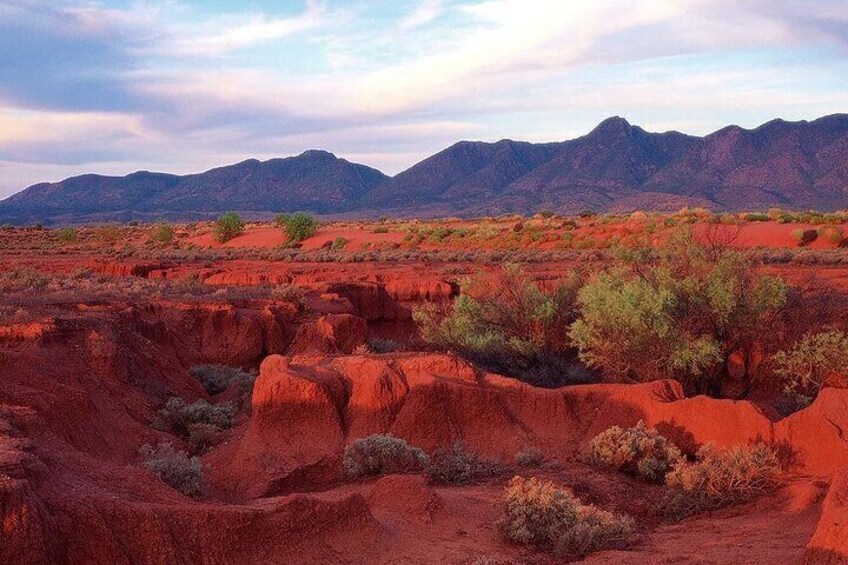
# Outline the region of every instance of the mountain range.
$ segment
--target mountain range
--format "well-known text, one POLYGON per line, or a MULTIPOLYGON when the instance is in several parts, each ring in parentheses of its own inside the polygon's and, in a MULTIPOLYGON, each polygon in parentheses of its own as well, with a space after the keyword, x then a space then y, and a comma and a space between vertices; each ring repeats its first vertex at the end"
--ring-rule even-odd
POLYGON ((651 133, 616 116, 605 120, 585 136, 563 142, 537 143, 503 140, 494 143, 461 141, 390 177, 373 168, 343 160, 325 151, 311 150, 294 157, 258 161, 254 159, 200 173, 181 176, 143 171, 120 177, 86 174, 54 183, 38 183, 0 202, 0 223, 42 221, 55 223, 140 218, 203 218, 231 209, 259 217, 272 213, 302 210, 328 216, 474 216, 507 213, 531 213, 545 209, 566 214, 590 208, 597 211, 671 210, 686 206, 704 206, 717 211, 773 208, 829 210, 848 207, 848 114, 836 114, 809 121, 774 120, 751 130, 731 125, 701 138, 677 132, 651 133))

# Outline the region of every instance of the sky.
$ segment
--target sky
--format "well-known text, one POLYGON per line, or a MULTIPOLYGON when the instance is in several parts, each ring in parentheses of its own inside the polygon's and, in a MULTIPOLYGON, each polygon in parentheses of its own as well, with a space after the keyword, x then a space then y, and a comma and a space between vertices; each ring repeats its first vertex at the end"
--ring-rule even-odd
POLYGON ((701 136, 731 123, 751 128, 776 117, 797 121, 848 110, 848 2, 842 0, 135 0, 0 0, 0 199, 38 181, 57 181, 80 173, 124 174, 143 169, 187 174, 252 158, 286 157, 314 148, 394 174, 461 139, 556 141, 582 136, 603 119, 616 114, 650 131, 676 130, 701 136))

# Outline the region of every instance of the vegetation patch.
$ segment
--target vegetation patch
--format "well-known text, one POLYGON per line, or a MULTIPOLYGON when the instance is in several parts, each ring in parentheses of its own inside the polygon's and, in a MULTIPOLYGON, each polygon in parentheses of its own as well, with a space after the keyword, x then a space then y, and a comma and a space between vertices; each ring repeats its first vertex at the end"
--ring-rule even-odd
POLYGON ((190 457, 183 451, 178 451, 169 443, 161 443, 157 446, 146 445, 142 446, 139 453, 142 458, 142 466, 153 473, 161 480, 182 493, 189 496, 196 496, 200 494, 202 479, 202 470, 200 460, 196 457, 190 457))
POLYGON ((343 457, 343 464, 346 474, 352 478, 393 473, 416 473, 425 469, 429 462, 428 457, 421 449, 411 446, 404 440, 389 434, 378 434, 355 440, 346 446, 343 457))
POLYGON ((617 470, 651 482, 662 483, 669 472, 683 461, 683 456, 679 449, 653 428, 648 428, 641 419, 633 428, 612 427, 601 433, 591 440, 585 456, 588 463, 617 470))
POLYGON ((635 526, 633 519, 625 515, 611 513, 590 505, 585 505, 568 489, 534 478, 526 479, 516 476, 510 482, 505 493, 504 515, 498 524, 501 535, 510 542, 545 549, 552 549, 562 556, 577 556, 603 549, 622 549, 627 547, 633 538, 635 526))

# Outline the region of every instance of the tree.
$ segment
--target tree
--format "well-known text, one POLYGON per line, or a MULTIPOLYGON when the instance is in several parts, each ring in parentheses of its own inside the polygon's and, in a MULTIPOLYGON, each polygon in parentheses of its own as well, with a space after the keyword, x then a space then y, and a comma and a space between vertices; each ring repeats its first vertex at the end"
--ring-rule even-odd
POLYGON ((318 222, 314 217, 305 213, 299 212, 292 215, 282 214, 276 216, 275 221, 284 231, 287 237, 290 242, 300 242, 312 236, 317 232, 318 222))
POLYGON ((227 212, 217 219, 213 228, 213 234, 217 242, 224 243, 240 235, 244 232, 244 221, 238 213, 234 212, 227 212))
POLYGON ((762 347, 761 333, 779 317, 787 299, 787 288, 781 278, 757 275, 750 261, 734 250, 700 247, 688 235, 672 241, 653 258, 642 255, 631 257, 630 269, 617 268, 600 273, 580 291, 577 300, 580 317, 572 326, 569 335, 578 349, 580 359, 618 379, 643 381, 669 377, 678 378, 689 391, 721 397, 729 380, 728 361, 732 353, 741 353, 745 363, 741 396, 749 394, 755 379, 749 360, 758 347, 762 347))
POLYGON ((775 373, 782 378, 785 392, 792 395, 799 395, 805 397, 810 401, 816 397, 831 375, 845 372, 848 367, 848 335, 841 331, 834 330, 816 333, 809 332, 790 349, 776 353, 773 360, 776 367, 775 373))

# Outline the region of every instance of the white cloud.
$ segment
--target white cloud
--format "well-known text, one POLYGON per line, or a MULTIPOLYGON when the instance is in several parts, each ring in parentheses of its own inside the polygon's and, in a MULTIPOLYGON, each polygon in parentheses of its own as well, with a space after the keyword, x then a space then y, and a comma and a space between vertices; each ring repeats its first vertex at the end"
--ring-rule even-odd
POLYGON ((419 5, 400 22, 400 28, 404 30, 409 30, 429 23, 438 17, 444 11, 444 0, 420 0, 419 5))

